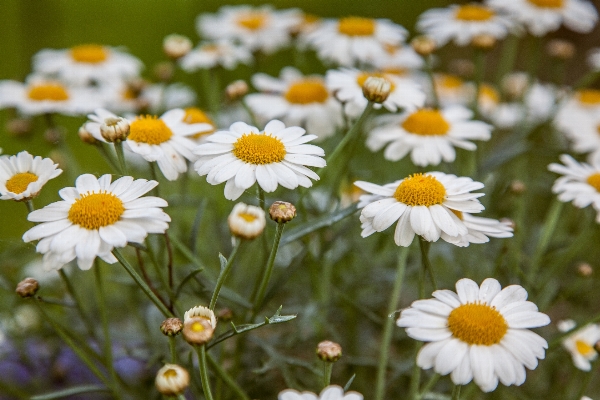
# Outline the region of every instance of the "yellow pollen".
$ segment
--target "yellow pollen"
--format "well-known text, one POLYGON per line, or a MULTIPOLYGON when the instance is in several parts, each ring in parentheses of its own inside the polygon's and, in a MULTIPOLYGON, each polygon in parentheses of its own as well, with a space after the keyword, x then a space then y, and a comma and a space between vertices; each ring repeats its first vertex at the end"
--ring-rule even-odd
POLYGON ((454 214, 462 221, 464 219, 463 214, 462 212, 457 210, 451 209, 449 210, 454 214))
POLYGON ((584 104, 585 105, 599 105, 600 103, 600 90, 592 89, 585 89, 578 91, 577 95, 579 102, 584 104))
POLYGON ((28 94, 29 99, 36 101, 64 101, 69 99, 69 96, 65 88, 61 85, 57 83, 47 83, 43 84, 35 84, 29 89, 28 94))
POLYGON ((294 104, 324 103, 328 99, 329 94, 322 80, 314 78, 309 78, 307 79, 300 80, 291 84, 284 96, 287 101, 294 104))
POLYGON ((530 3, 538 7, 547 8, 562 8, 563 6, 564 0, 526 0, 530 3))
POLYGON ((600 192, 600 173, 594 173, 587 178, 587 183, 596 189, 596 191, 600 192))
POLYGON ((167 369, 167 370, 163 372, 163 377, 168 379, 170 378, 174 378, 178 375, 176 370, 174 369, 167 369))
POLYGON ((577 351, 577 352, 583 356, 588 356, 586 357, 592 356, 596 352, 593 346, 581 340, 576 340, 575 343, 577 351))
POLYGON ((205 330, 204 325, 200 322, 194 322, 191 326, 192 331, 195 332, 201 332, 205 330))
POLYGON ((278 138, 265 134, 259 134, 251 133, 249 134, 244 134, 234 143, 233 154, 239 159, 247 163, 258 165, 270 164, 282 161, 287 153, 284 145, 278 138))
POLYGON ((398 201, 410 206, 430 206, 443 203, 446 193, 444 186, 432 175, 425 175, 418 173, 405 178, 396 189, 393 196, 398 201))
POLYGON ((499 93, 498 92, 495 88, 488 84, 482 84, 480 88, 479 95, 480 99, 488 100, 493 102, 495 104, 499 103, 500 99, 499 93))
POLYGON ((122 202, 118 197, 111 193, 103 192, 95 193, 84 194, 71 205, 68 215, 68 219, 73 223, 90 230, 96 230, 102 227, 115 224, 119 220, 125 209, 122 202))
POLYGON ((261 28, 265 25, 267 18, 267 14, 260 12, 247 12, 237 18, 237 24, 245 28, 253 31, 257 30, 261 28))
POLYGON ((463 81, 459 78, 453 75, 442 74, 437 80, 436 78, 436 85, 438 85, 442 87, 442 88, 451 89, 457 89, 463 86, 463 81))
POLYGON ((70 49, 70 54, 73 60, 82 63, 88 63, 93 64, 100 63, 104 61, 108 58, 108 54, 107 50, 104 46, 93 44, 85 44, 83 45, 76 46, 70 49))
MULTIPOLYGON (((182 121, 187 124, 206 123, 212 125, 214 128, 215 126, 214 122, 209 118, 207 114, 200 109, 196 107, 190 107, 185 109, 185 115, 182 121)), ((213 129, 208 131, 198 133, 191 136, 192 138, 197 139, 202 136, 210 134, 216 131, 213 129)))
POLYGON ((387 68, 382 71, 386 74, 394 75, 399 76, 403 76, 407 75, 408 71, 407 69, 399 68, 387 68))
POLYGON ((372 36, 375 31, 375 20, 369 18, 357 17, 347 17, 339 19, 338 29, 339 33, 349 36, 372 36))
POLYGON ((163 120, 159 119, 155 116, 145 115, 147 116, 138 116, 130 125, 130 132, 128 139, 133 141, 155 145, 160 144, 169 140, 173 134, 169 127, 165 124, 163 120))
POLYGON ((450 125, 438 110, 430 109, 422 109, 414 112, 406 118, 406 119, 401 125, 402 128, 408 132, 414 134, 426 136, 445 136, 450 129, 450 125))
POLYGON ((250 223, 256 220, 257 218, 257 216, 252 214, 242 212, 237 215, 242 218, 245 221, 249 223, 250 223))
POLYGON ((470 345, 483 345, 490 346, 499 343, 506 333, 508 329, 508 324, 502 315, 494 308, 486 304, 476 303, 468 303, 455 308, 450 314, 448 318, 448 328, 452 332, 453 336, 470 345))
POLYGON ((492 18, 495 14, 493 11, 486 7, 476 4, 466 4, 458 7, 455 14, 455 18, 458 20, 469 21, 486 21, 492 18))
POLYGON ((133 100, 137 98, 136 92, 130 88, 127 88, 121 92, 122 99, 127 100, 133 100))
POLYGON ((28 172, 23 173, 18 173, 14 175, 7 181, 5 186, 8 191, 16 194, 20 194, 26 191, 29 184, 38 180, 38 176, 28 172))
POLYGON ((389 82, 391 86, 390 91, 390 93, 394 91, 395 87, 395 86, 392 81, 387 78, 386 78, 385 74, 378 72, 362 72, 356 77, 357 84, 361 87, 363 86, 366 80, 370 77, 377 77, 382 78, 389 82))

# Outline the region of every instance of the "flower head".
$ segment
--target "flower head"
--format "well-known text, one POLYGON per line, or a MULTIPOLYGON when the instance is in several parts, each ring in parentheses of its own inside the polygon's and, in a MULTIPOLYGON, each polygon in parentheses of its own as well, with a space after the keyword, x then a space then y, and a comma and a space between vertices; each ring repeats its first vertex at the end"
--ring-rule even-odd
POLYGON ((163 40, 163 50, 167 56, 173 59, 178 59, 184 56, 189 53, 192 47, 192 43, 190 39, 186 36, 177 34, 171 34, 166 36, 163 40))
POLYGON ((63 170, 49 158, 43 158, 39 156, 34 157, 26 151, 22 151, 16 155, 8 157, 6 156, 0 157, 0 199, 5 200, 26 201, 36 197, 47 182, 61 174, 63 170))
POLYGON ((363 400, 363 395, 353 391, 345 393, 341 387, 336 385, 330 385, 322 390, 319 396, 310 392, 301 392, 291 389, 287 389, 279 393, 278 400, 363 400))
POLYGON ((183 393, 190 383, 190 376, 186 369, 176 364, 165 364, 157 373, 155 380, 155 386, 160 393, 166 396, 174 396, 183 393))
POLYGON ((207 343, 213 336, 216 326, 216 319, 213 311, 203 306, 196 306, 189 310, 184 315, 184 320, 183 335, 185 340, 192 345, 201 345, 207 343))
POLYGON ((240 64, 248 65, 252 63, 254 58, 251 52, 247 47, 239 45, 228 39, 222 39, 212 42, 203 42, 179 60, 180 67, 187 72, 194 72, 201 69, 206 69, 213 68, 217 66, 222 66, 227 69, 231 70, 235 68, 240 64))
POLYGON ((235 205, 228 218, 228 225, 233 236, 239 237, 248 240, 258 237, 264 230, 266 224, 265 211, 259 207, 239 203, 235 205))
POLYGON ((596 344, 600 341, 600 325, 596 324, 590 324, 575 330, 576 325, 573 320, 559 321, 558 326, 559 330, 563 332, 574 331, 562 340, 562 344, 565 349, 570 352, 574 364, 579 370, 587 371, 591 371, 591 361, 597 360, 598 354, 595 348, 596 344))

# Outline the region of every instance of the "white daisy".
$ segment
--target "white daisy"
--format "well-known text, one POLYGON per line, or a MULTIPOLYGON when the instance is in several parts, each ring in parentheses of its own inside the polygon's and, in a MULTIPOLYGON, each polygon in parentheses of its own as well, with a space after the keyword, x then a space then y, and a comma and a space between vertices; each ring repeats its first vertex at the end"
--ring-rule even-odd
POLYGON ((180 83, 166 84, 158 83, 144 87, 140 93, 138 100, 142 102, 145 108, 152 113, 157 113, 176 108, 181 108, 191 106, 196 102, 196 92, 190 86, 180 83))
POLYGON ((362 211, 360 217, 363 238, 377 232, 382 232, 398 221, 394 235, 395 243, 399 246, 407 247, 411 244, 415 235, 419 235, 428 241, 437 241, 444 232, 449 237, 464 236, 468 234, 468 229, 464 222, 459 219, 454 211, 473 213, 481 212, 484 208, 477 198, 483 196, 483 193, 470 193, 470 191, 483 188, 483 184, 466 177, 459 177, 439 172, 431 172, 424 174, 414 174, 404 179, 382 186, 362 181, 358 181, 353 184, 371 194, 361 195, 358 206, 362 211))
POLYGON ((516 20, 527 28, 530 33, 536 36, 543 36, 550 32, 558 30, 562 24, 574 31, 581 33, 588 33, 593 29, 598 19, 598 15, 596 10, 592 3, 586 0, 513 0, 509 1, 503 0, 487 0, 486 2, 490 7, 504 11, 508 13, 516 20))
MULTIPOLYGON (((587 371, 591 371, 591 361, 597 360, 598 354, 594 346, 600 341, 600 325, 596 324, 589 324, 573 332, 562 340, 562 345, 566 350, 570 352, 574 364, 579 370, 587 371)), ((557 325, 560 331, 565 332, 573 330, 576 326, 574 320, 559 321, 557 325)))
POLYGON ((438 8, 430 9, 420 15, 417 24, 417 29, 428 36, 435 40, 438 46, 442 46, 448 42, 453 40, 456 45, 461 46, 465 46, 470 44, 474 37, 481 35, 488 35, 499 40, 505 38, 514 27, 514 22, 506 16, 497 13, 492 9, 484 5, 473 3, 461 5, 452 5, 446 8, 438 8))
POLYGON ((371 130, 366 142, 367 147, 373 151, 377 151, 386 146, 384 157, 391 161, 397 161, 403 158, 409 153, 414 164, 419 166, 438 165, 442 160, 446 162, 454 162, 456 154, 454 146, 468 150, 476 150, 476 145, 470 140, 490 140, 492 126, 480 121, 473 121, 469 119, 474 115, 471 111, 461 106, 454 106, 440 110, 424 108, 413 112, 408 112, 397 115, 383 116, 378 119, 380 126, 371 130))
MULTIPOLYGON (((434 76, 434 82, 437 95, 441 106, 460 105, 466 105, 471 101, 473 93, 471 86, 457 76, 449 74, 436 73, 434 76)), ((430 86, 429 88, 430 92, 432 90, 430 86)))
POLYGON ((197 127, 201 123, 203 128, 196 133, 190 136, 190 138, 195 140, 198 144, 203 142, 210 134, 214 133, 217 129, 217 125, 209 115, 203 110, 197 107, 189 107, 184 109, 185 113, 182 121, 186 124, 190 125, 195 123, 197 127), (210 129, 207 129, 206 124, 210 125, 210 129))
POLYGON ((547 167, 551 171, 563 175, 555 181, 552 191, 558 194, 558 200, 565 202, 572 201, 573 205, 579 208, 584 208, 591 204, 597 212, 596 222, 600 223, 600 161, 591 165, 586 163, 580 163, 575 160, 569 155, 564 154, 559 157, 564 165, 553 163, 547 167))
POLYGON ((118 179, 111 184, 111 176, 107 174, 97 178, 89 173, 78 177, 74 187, 65 188, 59 191, 62 200, 30 213, 28 220, 39 224, 23 234, 24 242, 39 240, 36 248, 37 252, 44 254, 43 263, 45 269, 58 269, 76 258, 80 269, 85 270, 90 269, 95 258, 99 257, 108 263, 114 263, 118 260, 111 253, 114 247, 124 247, 129 243, 142 243, 149 233, 165 233, 171 218, 160 209, 167 206, 167 201, 157 197, 140 197, 157 186, 159 182, 133 178, 126 176, 118 179))
POLYGON ((583 89, 577 91, 568 97, 560 106, 554 119, 554 125, 561 131, 573 142, 574 150, 578 152, 592 152, 598 148, 597 145, 599 136, 598 131, 594 132, 598 126, 600 111, 600 90, 594 89, 583 89))
POLYGON ((61 174, 62 170, 49 158, 43 158, 37 155, 35 158, 26 151, 23 151, 14 156, 4 156, 0 157, 0 199, 5 200, 25 201, 30 200, 38 195, 42 188, 49 180, 54 178, 61 174))
POLYGON ((395 75, 377 72, 366 72, 354 69, 343 68, 338 70, 329 70, 326 74, 326 83, 328 88, 344 105, 344 110, 347 115, 353 118, 359 117, 367 105, 368 101, 363 94, 363 86, 366 80, 370 77, 379 77, 383 78, 389 82, 391 86, 390 94, 384 102, 380 104, 374 104, 374 108, 378 109, 384 107, 391 112, 395 112, 399 109, 409 110, 413 110, 424 105, 426 96, 418 84, 409 79, 399 77, 395 75))
POLYGON ((332 94, 327 88, 322 77, 317 75, 304 76, 296 69, 292 67, 285 67, 281 71, 278 79, 262 73, 256 74, 252 77, 252 83, 261 93, 255 93, 247 95, 244 100, 253 113, 263 122, 275 119, 280 119, 287 125, 301 126, 311 133, 317 135, 320 139, 334 134, 337 128, 343 125, 342 107, 332 94))
POLYGON ((334 385, 330 385, 323 389, 319 395, 309 392, 301 392, 291 389, 287 389, 279 393, 278 400, 363 400, 363 395, 357 392, 346 392, 344 395, 344 391, 340 386, 334 385))
POLYGON ((48 75, 54 75, 66 82, 76 85, 88 85, 130 78, 138 76, 143 66, 142 62, 137 58, 117 48, 95 44, 83 44, 67 49, 44 49, 35 54, 33 60, 33 66, 35 71, 48 75))
POLYGON ((319 147, 305 143, 315 139, 316 135, 305 135, 306 130, 295 126, 286 128, 282 121, 274 120, 268 123, 262 132, 255 127, 239 122, 233 123, 228 131, 219 131, 205 139, 207 143, 197 146, 194 153, 200 157, 194 166, 200 176, 207 175, 207 182, 216 185, 226 181, 225 190, 225 197, 231 201, 240 197, 242 193, 256 182, 265 192, 273 192, 279 184, 291 190, 298 186, 309 187, 313 185, 310 179, 319 180, 319 175, 305 166, 320 167, 326 166, 323 150, 319 147))
POLYGON ((506 221, 500 221, 495 219, 472 216, 471 214, 453 210, 453 213, 464 223, 468 231, 467 235, 451 237, 442 231, 441 238, 446 241, 460 247, 465 247, 472 243, 488 243, 489 237, 502 238, 506 238, 513 237, 513 229, 510 222, 506 221))
POLYGON ((202 42, 196 48, 192 50, 178 61, 182 69, 189 73, 202 69, 209 69, 217 66, 221 66, 227 69, 231 70, 236 68, 238 64, 243 64, 248 65, 252 63, 254 59, 252 54, 248 48, 244 46, 234 44, 231 40, 226 39, 222 39, 214 42, 202 42))
POLYGON ((596 71, 600 70, 600 48, 594 48, 589 51, 587 60, 588 64, 592 70, 596 71))
POLYGON ((391 73, 395 73, 401 75, 408 70, 414 70, 423 68, 424 64, 423 58, 416 53, 412 46, 407 46, 403 44, 398 45, 384 45, 385 53, 382 57, 378 58, 374 61, 374 66, 379 70, 391 73))
POLYGON ((386 55, 386 46, 398 46, 403 44, 408 32, 401 26, 386 19, 375 19, 351 16, 335 20, 331 19, 324 20, 318 28, 306 35, 306 40, 317 52, 320 59, 329 62, 333 62, 341 66, 352 67, 357 66, 361 67, 365 64, 376 65, 378 59, 386 55))
POLYGON ((420 300, 413 302, 411 307, 403 310, 397 322, 397 326, 406 328, 406 333, 413 339, 429 342, 422 347, 417 356, 417 365, 424 369, 434 368, 435 372, 442 375, 451 374, 452 381, 457 385, 465 385, 472 380, 485 392, 490 392, 497 388, 498 381, 505 385, 521 385, 526 379, 525 367, 532 369, 537 367, 538 359, 543 359, 548 345, 546 340, 528 329, 544 326, 550 323, 549 316, 540 312, 534 303, 527 301, 527 291, 519 285, 511 285, 502 289, 498 281, 491 277, 482 282, 480 287, 471 279, 461 279, 456 284, 456 293, 449 290, 438 290, 433 293, 434 299, 420 300))
POLYGON ((214 312, 208 308, 203 306, 195 306, 184 313, 184 323, 192 318, 198 317, 206 319, 210 324, 213 329, 216 329, 217 321, 214 312))
POLYGON ((242 5, 238 6, 222 6, 216 14, 202 14, 197 19, 196 24, 199 34, 205 38, 213 40, 228 39, 241 43, 252 51, 261 51, 265 53, 270 53, 289 45, 291 39, 290 32, 292 28, 298 24, 301 19, 301 13, 297 9, 281 10, 274 10, 271 6, 265 5, 258 7, 242 5))
POLYGON ((230 231, 234 236, 249 240, 256 238, 262 233, 266 225, 266 219, 264 210, 259 207, 238 203, 234 207, 228 217, 228 223, 230 231))

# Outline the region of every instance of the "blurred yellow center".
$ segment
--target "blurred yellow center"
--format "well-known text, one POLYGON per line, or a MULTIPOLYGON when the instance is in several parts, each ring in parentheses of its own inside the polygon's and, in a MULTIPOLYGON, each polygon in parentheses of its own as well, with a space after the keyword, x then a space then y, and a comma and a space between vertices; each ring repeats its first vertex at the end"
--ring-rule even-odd
POLYGON ((338 29, 339 33, 349 36, 372 36, 375 31, 375 20, 369 18, 357 17, 347 17, 339 19, 338 29))
POLYGON ((284 96, 287 101, 294 104, 324 103, 329 98, 329 94, 323 82, 319 79, 310 78, 308 79, 300 80, 291 84, 284 96))
POLYGON ((127 100, 133 100, 137 98, 137 94, 136 93, 133 89, 128 87, 121 92, 122 98, 122 99, 127 100))
POLYGON ((495 88, 488 84, 482 84, 480 88, 479 95, 480 99, 490 101, 496 104, 500 102, 500 97, 498 92, 495 88))
POLYGON ((562 8, 563 6, 564 0, 526 0, 530 3, 534 5, 539 7, 550 8, 562 8))
POLYGON ((443 88, 450 89, 457 89, 463 86, 463 81, 459 78, 453 75, 449 75, 445 74, 436 78, 436 86, 438 85, 443 88))
POLYGON ((410 133, 425 136, 439 136, 446 135, 450 128, 450 125, 438 110, 430 109, 422 109, 410 114, 401 125, 403 129, 410 133))
POLYGON ((177 377, 177 371, 174 369, 167 369, 167 370, 163 372, 163 377, 168 379, 177 377))
POLYGON ((589 344, 581 340, 576 340, 575 344, 576 346, 577 352, 584 356, 588 356, 588 357, 594 354, 595 354, 595 349, 589 344))
POLYGON ((24 192, 27 188, 29 184, 38 180, 38 176, 28 172, 23 173, 18 173, 14 175, 7 181, 5 186, 8 191, 16 194, 20 194, 24 192))
POLYGON ((392 81, 385 77, 385 74, 377 72, 361 72, 363 73, 359 73, 356 79, 358 85, 361 87, 363 86, 366 80, 370 77, 377 77, 382 78, 389 82, 391 86, 390 91, 390 93, 394 91, 395 87, 395 86, 392 81))
POLYGON ((250 223, 254 221, 258 218, 256 215, 251 214, 242 212, 243 213, 239 213, 238 216, 248 223, 250 223))
POLYGON ((594 173, 587 178, 587 183, 591 185, 593 187, 599 192, 600 192, 600 173, 594 173))
POLYGON ((82 45, 76 46, 70 49, 70 54, 73 60, 78 62, 96 64, 105 61, 108 57, 108 53, 105 47, 100 45, 92 44, 86 44, 82 45))
POLYGON ((384 70, 384 74, 385 73, 398 76, 404 76, 408 74, 408 70, 407 69, 399 68, 385 68, 384 70))
POLYGON ((396 189, 394 195, 393 195, 396 200, 410 206, 430 206, 443 203, 446 193, 446 191, 444 187, 434 176, 417 173, 405 178, 396 189))
MULTIPOLYGON (((200 109, 196 107, 190 107, 185 109, 185 115, 183 119, 183 122, 188 124, 205 123, 215 126, 214 122, 209 118, 207 114, 200 109)), ((191 136, 192 138, 197 139, 204 135, 214 133, 215 129, 210 130, 198 133, 191 136)))
POLYGON ((259 165, 281 162, 284 158, 286 154, 286 150, 284 145, 278 138, 263 134, 250 133, 242 135, 233 145, 233 154, 239 159, 247 163, 259 165))
POLYGON ((114 224, 118 221, 125 210, 123 203, 118 197, 111 193, 102 192, 98 193, 84 194, 71 205, 68 215, 68 219, 73 223, 90 230, 96 230, 102 227, 114 224))
POLYGON ((65 88, 61 85, 57 83, 47 83, 43 84, 35 84, 29 89, 28 94, 29 99, 36 101, 64 101, 69 99, 69 96, 65 88))
POLYGON ((455 14, 455 18, 459 20, 468 21, 485 21, 491 19, 495 15, 493 11, 486 7, 480 5, 474 4, 466 4, 458 7, 455 14))
POLYGON ((587 105, 596 105, 600 104, 600 90, 590 89, 584 89, 579 91, 578 91, 577 95, 580 102, 587 105))
POLYGON ((455 308, 450 314, 448 318, 448 328, 452 332, 453 336, 470 345, 483 345, 490 346, 499 343, 506 333, 508 329, 508 324, 502 315, 494 308, 486 304, 476 303, 468 303, 455 308))
POLYGON ((237 18, 237 23, 241 26, 247 29, 252 30, 257 30, 261 28, 265 25, 267 17, 266 13, 256 12, 249 12, 242 15, 237 18))
POLYGON ((194 322, 191 326, 191 330, 194 332, 202 332, 206 329, 205 328, 202 322, 198 321, 196 322, 194 322))
POLYGON ((451 209, 449 210, 455 215, 462 221, 464 219, 463 214, 462 212, 457 210, 451 209))
POLYGON ((138 116, 130 125, 130 132, 128 139, 141 143, 145 143, 153 145, 157 145, 169 140, 173 134, 169 127, 165 124, 163 120, 159 119, 155 116, 145 115, 147 116, 138 116))

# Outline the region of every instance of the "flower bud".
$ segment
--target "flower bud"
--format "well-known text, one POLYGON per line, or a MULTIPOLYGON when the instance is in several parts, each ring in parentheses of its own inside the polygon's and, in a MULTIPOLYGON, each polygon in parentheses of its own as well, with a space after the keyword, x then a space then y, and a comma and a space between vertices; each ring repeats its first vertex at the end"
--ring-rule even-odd
POLYGON ((97 139, 86 129, 86 123, 79 128, 78 133, 79 138, 85 143, 88 144, 95 144, 97 143, 97 139))
POLYGON ((510 98, 514 99, 518 99, 522 97, 525 92, 527 88, 529 83, 529 79, 527 74, 522 72, 516 72, 508 75, 502 80, 502 86, 503 90, 507 93, 510 98))
POLYGON ((10 134, 17 137, 21 137, 27 135, 32 132, 32 123, 30 119, 22 118, 15 118, 10 120, 6 124, 6 131, 10 134))
POLYGON ((342 355, 342 347, 337 343, 330 341, 323 341, 318 344, 316 353, 319 358, 323 361, 328 362, 336 362, 342 355))
POLYGON ((449 66, 449 70, 454 74, 463 77, 470 77, 474 74, 475 67, 472 61, 467 59, 455 59, 450 61, 449 66))
POLYGON ((285 223, 291 221, 296 215, 296 209, 294 205, 288 202, 276 201, 271 206, 269 209, 269 214, 271 219, 279 223, 285 223))
POLYGON ((233 319, 233 311, 229 308, 224 308, 219 310, 217 315, 220 321, 225 321, 225 322, 229 321, 233 319))
POLYGON ((182 35, 176 34, 170 34, 164 38, 163 43, 163 50, 168 57, 174 59, 178 59, 184 56, 189 53, 193 45, 191 41, 188 37, 182 35))
POLYGON ((171 81, 175 72, 175 69, 172 63, 168 61, 164 62, 160 62, 155 65, 153 69, 153 74, 158 80, 163 82, 167 82, 171 81))
POLYGON ((418 36, 414 38, 411 42, 412 47, 419 55, 424 56, 428 56, 436 50, 437 46, 436 42, 431 38, 427 36, 423 35, 422 36, 418 36))
POLYGON ((366 79, 362 87, 363 94, 366 99, 373 102, 378 103, 383 103, 388 97, 390 93, 391 89, 391 83, 386 78, 380 77, 371 76, 366 79))
POLYGON ((590 277, 593 273, 593 269, 591 265, 587 263, 583 262, 577 265, 577 271, 580 276, 585 277, 590 277))
POLYGON ((107 142, 111 143, 124 141, 129 134, 130 126, 129 121, 123 118, 119 117, 110 117, 105 119, 103 123, 100 126, 100 132, 102 136, 107 142))
POLYGON ((509 188, 510 192, 516 195, 518 195, 522 194, 527 190, 526 186, 522 181, 518 180, 513 180, 510 184, 509 188))
POLYGON ((177 364, 165 364, 157 373, 155 380, 155 385, 157 389, 162 395, 169 396, 175 396, 183 393, 190 383, 190 377, 188 371, 177 364))
POLYGON ((193 317, 186 320, 184 324, 183 331, 183 336, 186 341, 190 344, 195 345, 201 345, 205 344, 211 340, 214 333, 214 329, 211 324, 210 321, 205 318, 201 317, 193 317))
POLYGON ((39 285, 38 281, 33 278, 28 277, 23 280, 18 284, 16 288, 16 292, 20 297, 24 298, 33 297, 39 289, 39 285))
POLYGON ((473 37, 471 41, 472 46, 478 49, 487 51, 492 49, 496 43, 496 39, 493 35, 487 34, 481 34, 473 37))
POLYGON ((238 203, 234 207, 228 218, 228 224, 232 235, 244 239, 250 240, 260 236, 264 229, 266 224, 265 212, 259 207, 238 203))
POLYGON ((553 39, 548 42, 546 48, 547 53, 551 57, 562 60, 568 60, 572 58, 575 54, 576 50, 574 44, 566 40, 557 39, 553 39))
POLYGON ((247 83, 243 80, 236 80, 228 85, 225 89, 225 93, 228 100, 232 102, 236 101, 240 99, 248 93, 249 89, 247 83))
POLYGON ((177 318, 168 318, 161 323, 160 329, 163 334, 167 336, 171 337, 175 336, 179 334, 183 328, 183 323, 181 319, 177 318))
POLYGON ((44 138, 49 144, 56 145, 64 141, 65 133, 65 129, 61 127, 52 127, 45 130, 43 136, 44 138))

